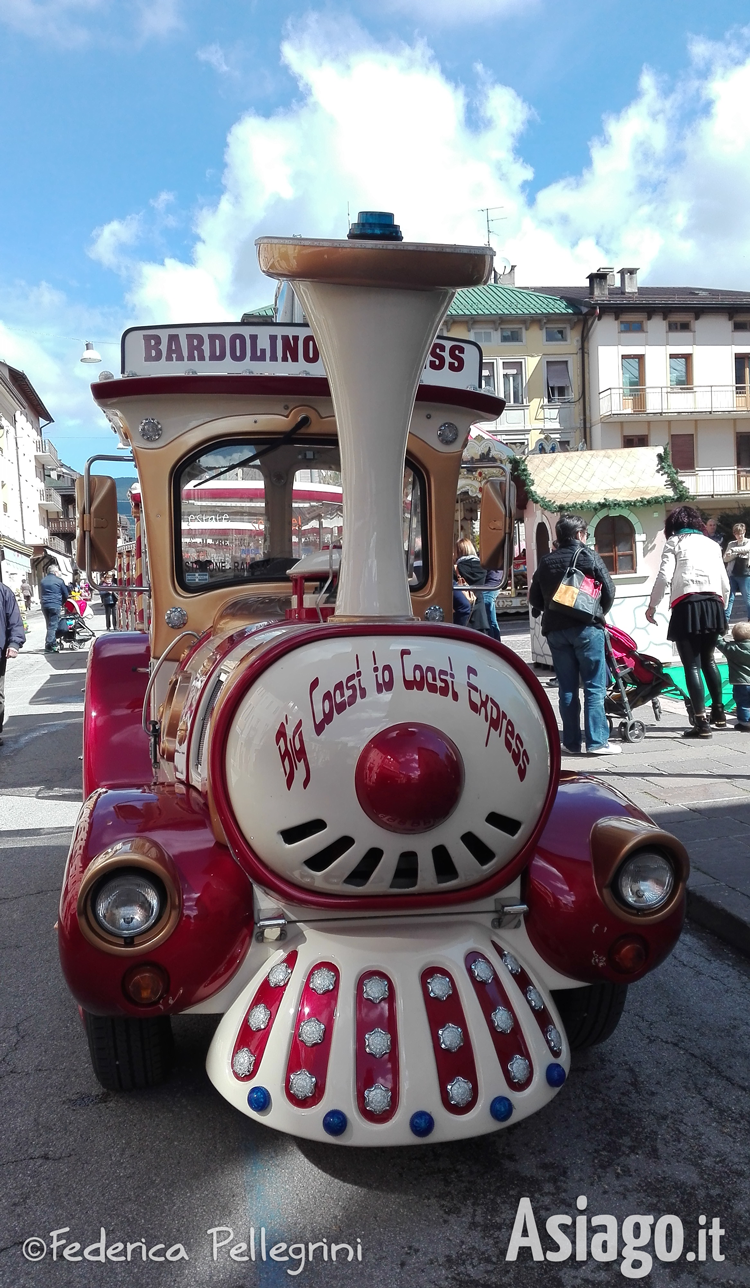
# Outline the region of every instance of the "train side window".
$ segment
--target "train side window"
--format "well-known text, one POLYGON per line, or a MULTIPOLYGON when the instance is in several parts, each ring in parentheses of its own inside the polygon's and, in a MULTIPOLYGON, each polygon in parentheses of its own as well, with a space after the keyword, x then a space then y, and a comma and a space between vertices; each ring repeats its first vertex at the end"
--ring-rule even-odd
POLYGON ((427 563, 426 518, 426 499, 424 483, 420 472, 411 467, 407 461, 404 472, 403 495, 403 539, 408 583, 411 590, 419 589, 426 584, 428 572, 427 563))

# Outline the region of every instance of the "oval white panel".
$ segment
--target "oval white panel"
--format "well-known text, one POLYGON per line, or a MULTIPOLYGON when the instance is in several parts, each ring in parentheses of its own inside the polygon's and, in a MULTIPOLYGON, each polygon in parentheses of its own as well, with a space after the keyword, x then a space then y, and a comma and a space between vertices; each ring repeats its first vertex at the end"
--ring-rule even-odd
POLYGON ((236 822, 254 852, 271 870, 302 887, 355 896, 448 891, 479 883, 506 865, 523 847, 540 817, 550 779, 550 753, 547 732, 539 706, 520 675, 500 658, 477 646, 433 636, 338 637, 332 630, 330 638, 298 647, 269 667, 241 700, 226 746, 227 787, 236 822), (361 750, 377 732, 408 721, 428 725, 446 734, 459 749, 466 773, 463 791, 454 812, 435 828, 415 834, 399 834, 379 826, 361 809, 355 790, 355 769, 361 750))

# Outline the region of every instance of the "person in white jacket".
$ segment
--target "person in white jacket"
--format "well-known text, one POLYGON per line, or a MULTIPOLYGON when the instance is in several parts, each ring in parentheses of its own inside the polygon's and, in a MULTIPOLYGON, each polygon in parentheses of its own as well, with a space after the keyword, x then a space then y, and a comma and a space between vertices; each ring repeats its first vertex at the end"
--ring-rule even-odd
POLYGON ((734 600, 737 593, 741 594, 745 607, 746 616, 750 621, 750 539, 747 539, 745 523, 736 523, 733 528, 733 539, 728 545, 723 557, 729 575, 730 595, 726 613, 728 621, 731 617, 734 600))
POLYGON ((668 514, 665 525, 666 540, 659 571, 653 587, 646 615, 648 621, 654 624, 656 608, 669 588, 671 613, 667 637, 675 643, 682 663, 695 724, 684 733, 685 737, 711 737, 711 724, 722 729, 728 727, 723 706, 721 678, 714 657, 717 639, 727 630, 725 608, 729 598, 730 588, 720 547, 707 536, 699 512, 691 506, 683 506, 668 514), (704 678, 711 698, 710 719, 705 709, 704 678))

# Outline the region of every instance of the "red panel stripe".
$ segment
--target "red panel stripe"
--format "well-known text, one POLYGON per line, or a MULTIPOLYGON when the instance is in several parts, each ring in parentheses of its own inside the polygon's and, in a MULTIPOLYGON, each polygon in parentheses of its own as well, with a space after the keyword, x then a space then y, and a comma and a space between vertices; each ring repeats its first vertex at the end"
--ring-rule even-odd
MULTIPOLYGON (((248 1081, 257 1075, 270 1034, 289 982, 280 986, 275 986, 270 983, 267 974, 256 991, 241 1025, 232 1051, 233 1072, 235 1077, 242 1081, 248 1081), (249 1022, 250 1015, 255 1007, 265 1006, 270 1013, 267 1024, 263 1028, 251 1029, 249 1022), (252 1067, 244 1073, 234 1072, 234 1059, 240 1050, 248 1049, 253 1058, 252 1067)), ((293 972, 297 957, 297 949, 285 956, 276 966, 285 965, 293 972)))
POLYGON ((315 964, 310 971, 304 986, 296 1018, 290 1049, 285 1082, 285 1090, 288 1101, 298 1108, 309 1108, 318 1104, 324 1096, 340 979, 338 970, 331 962, 323 961, 315 964), (311 1094, 303 1098, 293 1095, 290 1089, 290 1079, 296 1073, 307 1073, 315 1079, 315 1086, 311 1094), (325 1030, 322 1040, 310 1046, 300 1038, 301 1025, 311 1020, 324 1024, 325 1030), (316 971, 329 971, 335 978, 334 987, 328 991, 320 993, 312 987, 311 981, 316 971))
POLYGON ((493 1041, 503 1075, 510 1089, 516 1091, 524 1090, 530 1083, 533 1077, 533 1065, 516 1012, 510 1001, 507 993, 500 982, 496 969, 480 951, 470 951, 465 958, 466 967, 493 1041), (520 1056, 527 1060, 529 1065, 528 1077, 521 1082, 515 1080, 511 1077, 508 1066, 515 1056, 520 1056), (507 1034, 497 1027, 491 1016, 499 1009, 509 1011, 513 1018, 513 1026, 507 1034), (493 979, 486 983, 476 978, 471 968, 474 962, 481 962, 492 967, 493 979))
MULTIPOLYGON (((510 971, 511 975, 524 997, 526 1004, 534 1017, 552 1053, 556 1056, 560 1054, 560 1050, 554 1050, 551 1045, 547 1036, 547 1031, 550 1026, 556 1027, 556 1023, 551 1014, 544 1003, 544 997, 542 993, 533 982, 526 971, 517 959, 513 958, 516 968, 510 971), (533 990, 533 997, 537 1005, 532 1005, 528 994, 528 990, 533 990), (538 1005, 538 1001, 542 1001, 542 1007, 538 1005)), ((506 956, 507 950, 503 949, 499 944, 493 941, 493 946, 502 959, 506 956)))
POLYGON ((362 974, 357 982, 356 990, 356 1076, 357 1102, 361 1114, 368 1122, 385 1123, 394 1117, 399 1101, 399 1060, 396 997, 392 979, 382 971, 371 970, 362 974), (379 1114, 367 1108, 365 1091, 379 1084, 392 1094, 390 1107, 379 1114), (380 1001, 369 1000, 364 994, 364 987, 369 980, 384 980, 388 987, 388 995, 380 1001), (372 1035, 370 1044, 376 1047, 380 1036, 378 1029, 391 1038, 390 1050, 381 1056, 366 1049, 366 1035, 372 1035))
POLYGON ((431 966, 422 972, 421 983, 432 1039, 442 1102, 448 1112, 458 1115, 465 1115, 473 1109, 477 1102, 478 1086, 476 1067, 468 1026, 455 981, 448 971, 440 966, 431 966), (448 1088, 457 1078, 467 1081, 471 1086, 471 1095, 465 1105, 458 1105, 451 1102, 448 1088), (440 1031, 447 1026, 455 1026, 461 1030, 464 1042, 453 1052, 441 1046, 440 1031), (451 986, 451 993, 443 999, 429 995, 428 981, 435 975, 447 978, 451 986))

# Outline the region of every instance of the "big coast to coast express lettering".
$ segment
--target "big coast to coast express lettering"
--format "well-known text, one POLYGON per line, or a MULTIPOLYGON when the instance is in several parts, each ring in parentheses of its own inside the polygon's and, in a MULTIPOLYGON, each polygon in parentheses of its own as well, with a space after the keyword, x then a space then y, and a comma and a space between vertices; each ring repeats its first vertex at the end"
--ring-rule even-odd
MULTIPOLYGON (((372 650, 372 683, 378 695, 391 693, 398 684, 407 693, 424 693, 455 703, 462 701, 452 660, 448 655, 445 664, 414 662, 410 648, 401 648, 400 665, 395 674, 392 664, 378 662, 376 651, 372 650)), ((486 724, 485 749, 496 736, 500 747, 511 759, 521 783, 525 780, 530 761, 522 734, 497 699, 479 686, 477 668, 466 665, 466 699, 470 711, 486 724)), ((359 654, 355 654, 355 668, 322 691, 320 676, 314 676, 307 691, 314 734, 320 738, 326 728, 367 696, 359 654)), ((275 738, 287 790, 291 790, 296 780, 301 779, 301 788, 306 789, 311 781, 311 769, 305 742, 302 717, 291 728, 288 714, 277 728, 275 738)))

